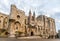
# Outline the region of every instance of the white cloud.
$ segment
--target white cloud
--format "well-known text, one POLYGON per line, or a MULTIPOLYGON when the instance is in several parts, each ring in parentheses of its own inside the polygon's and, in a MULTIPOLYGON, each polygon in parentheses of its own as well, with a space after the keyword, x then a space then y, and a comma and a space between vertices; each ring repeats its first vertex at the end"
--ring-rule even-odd
MULTIPOLYGON (((9 13, 10 10, 10 6, 11 4, 15 4, 17 6, 17 8, 24 10, 26 12, 26 15, 28 15, 28 11, 31 9, 32 11, 36 11, 36 14, 37 16, 42 13, 45 15, 49 17, 53 17, 54 18, 55 17, 56 18, 56 15, 55 14, 56 14, 56 12, 60 12, 60 1, 59 0, 4 0, 2 1, 2 0, 0 0, 0 12, 9 13), (55 15, 55 16, 54 16, 55 15)), ((59 18, 57 16, 56 23, 58 23, 59 22, 60 23, 60 21, 59 18)))

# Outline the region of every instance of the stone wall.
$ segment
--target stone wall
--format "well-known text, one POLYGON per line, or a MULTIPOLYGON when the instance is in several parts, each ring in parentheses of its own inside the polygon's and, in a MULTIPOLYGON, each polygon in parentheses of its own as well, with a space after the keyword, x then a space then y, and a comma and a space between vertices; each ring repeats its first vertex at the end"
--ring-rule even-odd
POLYGON ((8 27, 9 36, 11 37, 15 37, 16 31, 21 32, 23 33, 19 35, 24 36, 40 36, 42 38, 46 38, 55 37, 56 34, 55 21, 53 18, 48 17, 44 15, 40 15, 36 17, 35 16, 35 12, 33 12, 33 16, 31 10, 30 10, 28 14, 30 15, 28 16, 26 16, 24 11, 18 9, 15 5, 11 5, 10 15, 5 15, 1 13, 0 14, 0 29, 4 29, 3 28, 7 29, 8 27))

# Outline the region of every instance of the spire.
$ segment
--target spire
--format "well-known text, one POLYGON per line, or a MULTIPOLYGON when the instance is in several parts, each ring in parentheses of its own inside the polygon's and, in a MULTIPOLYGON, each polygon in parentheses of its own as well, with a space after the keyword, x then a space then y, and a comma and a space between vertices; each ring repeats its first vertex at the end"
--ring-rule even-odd
POLYGON ((30 9, 29 11, 29 15, 31 15, 32 14, 30 9))
POLYGON ((33 19, 35 22, 35 12, 33 12, 33 19))
POLYGON ((29 19, 29 25, 30 23, 32 18, 32 14, 30 9, 29 12, 29 17, 28 21, 29 19))
POLYGON ((31 19, 32 16, 31 9, 29 12, 29 16, 31 19))
POLYGON ((33 16, 35 17, 35 12, 33 12, 33 16))

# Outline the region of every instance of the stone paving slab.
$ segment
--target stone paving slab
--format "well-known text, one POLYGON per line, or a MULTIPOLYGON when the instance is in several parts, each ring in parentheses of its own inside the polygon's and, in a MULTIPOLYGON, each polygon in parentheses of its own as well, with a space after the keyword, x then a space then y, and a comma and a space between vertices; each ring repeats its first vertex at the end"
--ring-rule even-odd
POLYGON ((18 39, 38 39, 36 38, 41 39, 41 37, 39 36, 30 36, 28 37, 18 37, 18 39))
POLYGON ((0 38, 0 41, 60 41, 60 39, 22 39, 10 38, 0 38))

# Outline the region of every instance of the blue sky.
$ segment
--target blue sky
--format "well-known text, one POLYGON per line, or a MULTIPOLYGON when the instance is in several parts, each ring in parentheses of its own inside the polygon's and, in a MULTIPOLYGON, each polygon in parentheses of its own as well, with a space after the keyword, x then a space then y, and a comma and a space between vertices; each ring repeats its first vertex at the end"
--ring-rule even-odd
POLYGON ((10 8, 11 4, 15 4, 17 7, 17 8, 22 10, 26 12, 26 15, 28 15, 28 12, 31 8, 32 12, 35 11, 36 12, 36 16, 40 15, 41 14, 46 15, 46 16, 54 18, 56 23, 56 30, 57 32, 60 28, 60 0, 0 0, 0 12, 6 13, 8 16, 10 12, 10 8))

